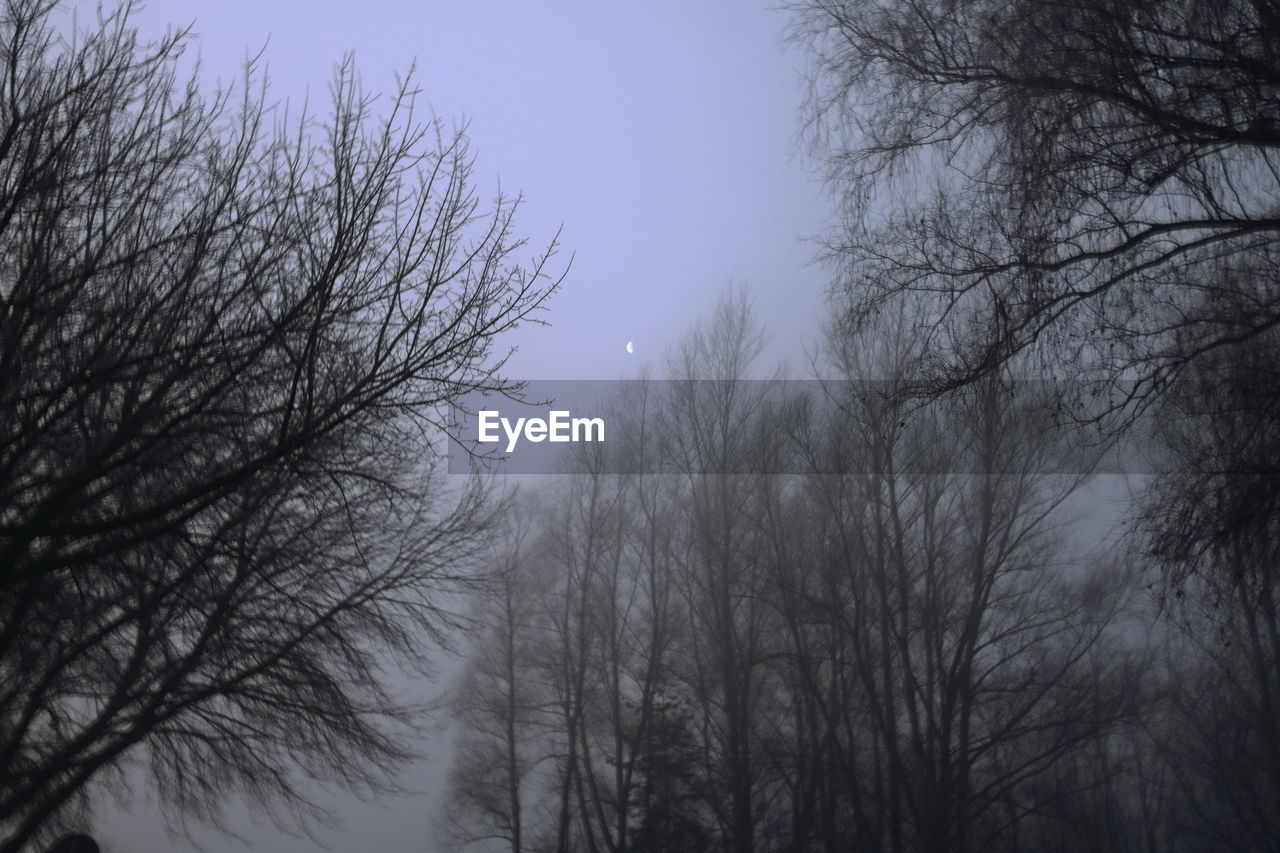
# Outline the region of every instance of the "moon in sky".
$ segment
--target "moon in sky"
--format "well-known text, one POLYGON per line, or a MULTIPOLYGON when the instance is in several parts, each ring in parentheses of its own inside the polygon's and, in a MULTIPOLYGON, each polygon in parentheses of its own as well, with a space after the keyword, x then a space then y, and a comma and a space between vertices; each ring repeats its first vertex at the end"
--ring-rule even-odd
POLYGON ((630 354, 630 353, 634 353, 633 345, 633 341, 628 341, 625 347, 626 351, 630 354))

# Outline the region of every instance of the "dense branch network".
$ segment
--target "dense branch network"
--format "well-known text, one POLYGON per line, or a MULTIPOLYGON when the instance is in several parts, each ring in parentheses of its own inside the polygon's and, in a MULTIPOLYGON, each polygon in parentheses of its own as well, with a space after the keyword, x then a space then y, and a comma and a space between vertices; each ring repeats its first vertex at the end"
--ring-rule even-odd
POLYGON ((214 818, 222 794, 235 789, 306 811, 304 777, 325 776, 354 786, 383 785, 407 754, 402 739, 412 720, 379 679, 389 655, 420 665, 449 622, 439 598, 463 583, 495 510, 476 488, 450 489, 429 464, 442 408, 471 390, 519 391, 501 376, 495 337, 536 315, 559 280, 549 268, 555 244, 525 260, 514 220, 518 199, 499 198, 486 211, 470 179, 472 160, 464 133, 418 118, 409 81, 382 103, 361 91, 349 63, 338 68, 328 115, 296 115, 270 105, 251 66, 241 87, 208 97, 176 76, 183 32, 144 45, 130 26, 128 6, 102 16, 95 27, 61 37, 51 18, 57 3, 11 0, 0 13, 0 487, 0 851, 16 850, 56 823, 100 775, 142 746, 163 795, 183 813, 214 818))
POLYGON ((888 303, 907 298, 917 305, 945 360, 933 390, 953 388, 1013 363, 1058 376, 1088 370, 1102 377, 1136 379, 1133 399, 1145 399, 1218 343, 1262 334, 1277 321, 1276 235, 1280 228, 1280 113, 1280 36, 1275 5, 1265 0, 1133 4, 1099 0, 1066 3, 830 2, 798 3, 795 36, 813 46, 812 127, 846 211, 845 224, 827 244, 852 323, 872 322, 888 303), (1250 304, 1247 316, 1219 297, 1225 291, 1250 304))

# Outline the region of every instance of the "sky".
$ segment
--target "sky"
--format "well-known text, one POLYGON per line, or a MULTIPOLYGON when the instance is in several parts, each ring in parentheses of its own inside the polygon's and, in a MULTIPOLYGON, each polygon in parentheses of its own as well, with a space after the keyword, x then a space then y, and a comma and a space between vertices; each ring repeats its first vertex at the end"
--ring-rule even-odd
MULTIPOLYGON (((635 376, 646 362, 660 373, 662 357, 730 285, 748 290, 771 338, 762 363, 786 365, 789 376, 807 376, 807 355, 816 348, 827 280, 810 239, 828 223, 830 206, 797 138, 801 123, 804 55, 781 40, 788 17, 768 5, 726 0, 575 0, 452 0, 365 0, 359 3, 286 0, 152 1, 133 18, 144 34, 159 35, 171 24, 193 26, 189 57, 198 55, 207 85, 235 80, 245 59, 262 51, 275 99, 308 100, 316 111, 325 107, 334 66, 351 51, 366 90, 387 92, 414 63, 422 99, 447 123, 467 121, 481 192, 523 193, 524 203, 516 228, 530 240, 529 257, 561 231, 561 260, 573 265, 543 319, 551 325, 521 329, 503 343, 517 349, 506 370, 512 379, 615 379, 635 376)), ((446 731, 426 744, 433 757, 406 777, 421 794, 366 804, 336 794, 322 797, 346 826, 324 836, 336 851, 432 851, 432 821, 451 747, 446 731)), ((106 853, 192 849, 186 840, 167 837, 141 789, 129 808, 109 807, 95 827, 106 853)), ((226 822, 242 839, 197 831, 200 849, 216 853, 255 850, 291 853, 321 849, 312 839, 292 837, 233 803, 226 822)), ((91 19, 93 3, 67 3, 84 22, 91 19)))
POLYGON ((423 99, 447 124, 465 120, 477 159, 476 179, 488 195, 496 188, 525 196, 518 229, 530 238, 529 256, 562 229, 562 262, 573 257, 572 270, 546 316, 553 328, 525 330, 507 342, 520 349, 508 371, 523 379, 624 378, 663 353, 731 284, 750 290, 771 331, 770 362, 784 361, 799 375, 813 346, 827 278, 810 261, 830 208, 810 162, 798 144, 804 55, 781 39, 788 17, 770 5, 714 0, 636 3, 619 0, 430 2, 426 0, 368 0, 358 3, 228 0, 151 3, 136 17, 144 31, 159 33, 168 23, 191 23, 206 79, 232 81, 246 57, 263 50, 274 95, 325 107, 334 65, 352 51, 366 89, 385 92, 414 64, 423 99))

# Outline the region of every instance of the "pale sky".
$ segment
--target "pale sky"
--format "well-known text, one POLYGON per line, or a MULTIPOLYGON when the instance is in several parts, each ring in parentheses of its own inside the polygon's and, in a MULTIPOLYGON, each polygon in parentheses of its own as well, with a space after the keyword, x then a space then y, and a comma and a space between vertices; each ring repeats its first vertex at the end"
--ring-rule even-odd
MULTIPOLYGON (((315 111, 326 106, 333 66, 352 50, 367 90, 387 91, 415 59, 423 99, 446 121, 468 118, 480 184, 526 196, 518 229, 537 247, 563 226, 563 261, 575 255, 572 271, 544 317, 551 326, 524 330, 507 342, 520 347, 507 372, 513 378, 625 378, 648 362, 658 369, 662 355, 731 283, 749 290, 771 334, 767 363, 788 362, 791 376, 806 376, 805 353, 816 345, 827 276, 810 262, 815 247, 803 239, 822 230, 831 210, 796 139, 803 93, 801 53, 780 43, 787 15, 763 5, 717 0, 654 1, 368 0, 359 3, 287 0, 153 1, 134 18, 144 32, 159 34, 167 24, 193 24, 207 79, 233 80, 246 56, 264 48, 276 99, 309 97, 315 111)), ((434 795, 448 758, 448 738, 430 745, 434 759, 409 777, 427 792, 422 796, 372 805, 327 798, 347 825, 328 842, 337 851, 432 851, 434 795)), ((131 814, 115 813, 95 826, 107 853, 190 849, 186 841, 167 839, 146 800, 137 800, 131 814)), ((256 850, 284 853, 317 850, 313 841, 286 836, 269 824, 257 826, 234 804, 228 822, 247 842, 200 832, 201 847, 211 853, 256 850)), ((92 3, 69 3, 87 21, 92 3)))
POLYGON ((231 81, 245 57, 263 47, 276 97, 309 98, 313 109, 326 107, 333 66, 352 50, 366 89, 386 92, 414 61, 423 98, 446 122, 468 119, 481 184, 526 196, 520 229, 536 247, 563 225, 564 260, 575 255, 573 269, 546 317, 554 327, 518 335, 519 356, 510 367, 522 378, 623 378, 679 337, 730 283, 749 288, 772 331, 771 360, 788 360, 794 374, 802 371, 806 344, 811 349, 827 277, 809 263, 815 247, 804 239, 822 230, 830 209, 797 140, 804 55, 781 41, 787 14, 762 4, 705 0, 678 2, 462 0, 367 0, 361 3, 282 0, 150 2, 137 21, 155 33, 171 22, 192 23, 208 78, 231 81), (626 341, 635 340, 636 355, 625 353, 626 341))

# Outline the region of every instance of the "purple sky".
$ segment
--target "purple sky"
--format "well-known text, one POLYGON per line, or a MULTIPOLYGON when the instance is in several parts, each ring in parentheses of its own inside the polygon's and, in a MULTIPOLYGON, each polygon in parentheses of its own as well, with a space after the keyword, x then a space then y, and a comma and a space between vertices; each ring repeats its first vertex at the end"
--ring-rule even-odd
POLYGON ((808 263, 814 248, 802 239, 820 230, 829 208, 797 144, 803 55, 780 42, 786 13, 739 2, 560 2, 381 0, 347 3, 282 0, 204 0, 179 3, 152 2, 137 20, 155 33, 171 22, 192 22, 209 79, 233 80, 246 55, 264 46, 276 97, 310 97, 314 110, 327 106, 327 85, 338 58, 352 50, 367 90, 387 91, 415 59, 422 97, 445 121, 468 118, 481 185, 526 195, 520 230, 536 245, 547 241, 563 223, 564 258, 575 253, 574 268, 548 315, 555 327, 519 334, 512 371, 524 378, 622 378, 678 338, 730 282, 751 289, 772 331, 771 357, 802 371, 805 344, 811 346, 826 278, 808 263), (636 342, 636 356, 624 352, 628 339, 636 342))
MULTIPOLYGON (((820 231, 830 210, 796 141, 804 56, 780 43, 787 15, 762 5, 706 0, 537 2, 510 0, 365 0, 361 3, 288 0, 153 1, 134 19, 146 33, 159 34, 168 23, 193 24, 207 79, 233 80, 243 59, 265 45, 274 98, 310 98, 314 112, 324 111, 333 67, 346 51, 353 51, 367 90, 387 91, 415 59, 423 99, 446 121, 468 118, 479 180, 487 195, 497 186, 526 195, 518 229, 537 247, 563 226, 564 259, 576 254, 573 270, 545 316, 552 326, 523 330, 507 342, 520 348, 507 373, 514 378, 619 378, 634 375, 646 361, 659 368, 662 355, 732 282, 749 290, 772 335, 767 363, 789 362, 791 376, 805 376, 805 351, 815 346, 826 277, 809 262, 815 247, 801 239, 820 231), (635 340, 636 355, 625 353, 626 341, 635 340)), ((338 803, 347 828, 332 836, 331 848, 340 851, 433 851, 430 796, 372 805, 338 803)), ((131 816, 119 813, 100 826, 106 853, 188 849, 185 840, 167 841, 146 801, 138 800, 131 816)), ((257 850, 285 853, 317 849, 312 841, 287 837, 270 825, 255 826, 234 806, 229 823, 257 850)), ((234 839, 199 833, 202 846, 211 853, 247 849, 234 839)), ((436 749, 439 760, 412 776, 427 788, 437 783, 446 753, 436 749)), ((92 3, 70 3, 88 21, 92 3)))

